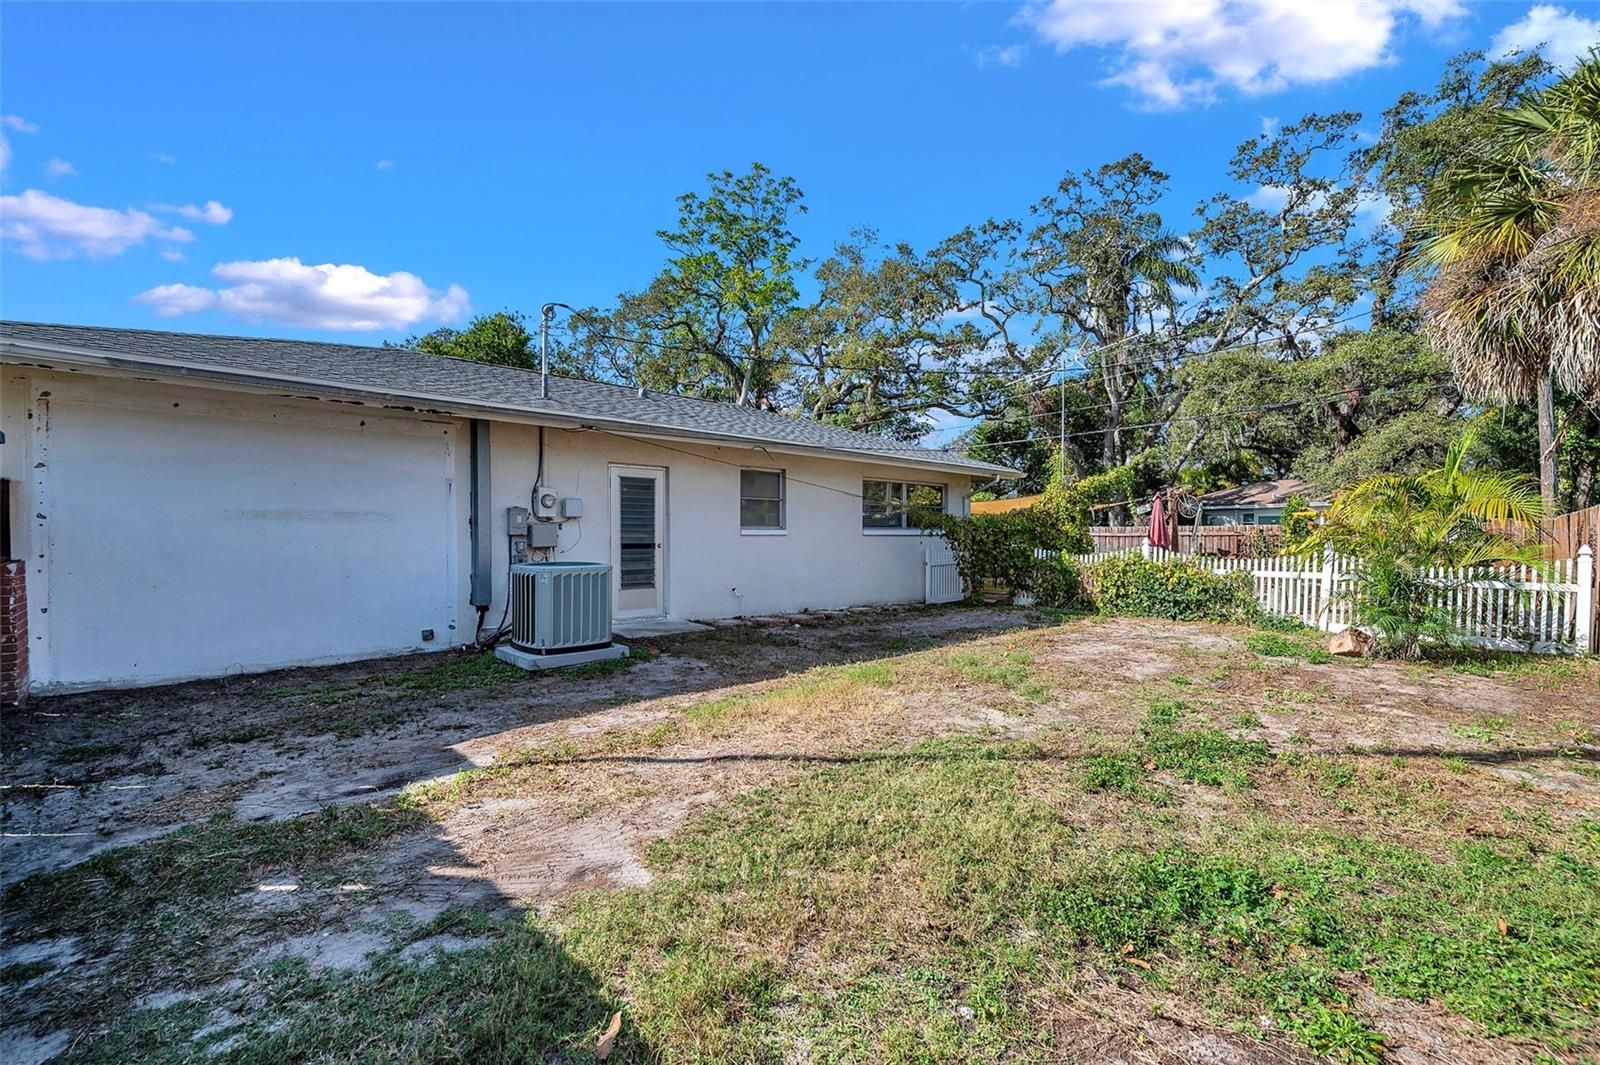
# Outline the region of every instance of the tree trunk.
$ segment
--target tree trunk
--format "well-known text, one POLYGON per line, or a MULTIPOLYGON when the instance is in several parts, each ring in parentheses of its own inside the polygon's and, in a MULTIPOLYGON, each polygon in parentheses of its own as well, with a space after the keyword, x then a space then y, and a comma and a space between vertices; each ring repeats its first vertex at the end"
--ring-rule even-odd
POLYGON ((1553 515, 1556 511, 1557 477, 1557 466, 1554 409, 1555 405, 1553 377, 1547 374, 1540 378, 1537 387, 1537 418, 1539 445, 1539 478, 1541 497, 1547 512, 1553 515))

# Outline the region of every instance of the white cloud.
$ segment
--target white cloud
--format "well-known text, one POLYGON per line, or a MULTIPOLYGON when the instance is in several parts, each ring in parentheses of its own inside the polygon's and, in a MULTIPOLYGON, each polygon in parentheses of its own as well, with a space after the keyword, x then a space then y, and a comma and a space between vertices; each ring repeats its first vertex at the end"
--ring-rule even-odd
POLYGON ((1275 116, 1261 116, 1261 136, 1270 139, 1276 137, 1281 123, 1279 118, 1275 116))
POLYGON ((154 204, 151 209, 175 214, 191 220, 204 222, 214 225, 223 225, 230 221, 234 212, 216 200, 209 200, 204 205, 184 204, 186 205, 154 204))
POLYGON ((51 157, 44 165, 44 169, 47 175, 55 177, 62 176, 74 176, 78 173, 73 164, 59 157, 51 157))
POLYGON ((1025 56, 1026 48, 1021 43, 1007 46, 990 46, 982 49, 978 52, 977 59, 980 67, 995 65, 1006 67, 1014 67, 1020 65, 1025 56))
POLYGON ((1532 6, 1522 19, 1503 28, 1495 35, 1490 50, 1495 57, 1503 57, 1520 52, 1538 52, 1559 68, 1568 69, 1592 47, 1600 44, 1600 19, 1586 18, 1555 5, 1540 4, 1532 6))
MULTIPOLYGON (((1362 192, 1357 197, 1354 205, 1353 223, 1358 230, 1369 231, 1377 228, 1387 220, 1392 208, 1391 202, 1382 193, 1362 192)), ((1283 210, 1289 203, 1289 189, 1278 185, 1261 185, 1244 197, 1246 203, 1258 210, 1275 215, 1283 210)), ((1326 202, 1322 194, 1316 193, 1304 205, 1305 209, 1316 210, 1322 207, 1326 202)))
POLYGON ((169 316, 214 309, 235 317, 309 328, 367 331, 408 327, 422 321, 455 321, 470 313, 468 292, 454 283, 441 292, 430 288, 418 276, 401 270, 387 275, 374 274, 361 265, 305 265, 297 258, 219 263, 211 272, 225 286, 216 288, 177 284, 159 286, 133 297, 133 302, 150 305, 158 315, 169 316))
POLYGON ((133 297, 132 302, 151 305, 158 315, 166 317, 210 309, 217 305, 217 292, 204 287, 177 283, 154 287, 133 297))
POLYGON ((1403 19, 1413 19, 1431 29, 1466 13, 1461 0, 1320 0, 1314 4, 1290 0, 1159 0, 1147 3, 1127 3, 1116 0, 1055 0, 1023 8, 1018 19, 1061 53, 1083 46, 1121 49, 1104 84, 1126 87, 1143 107, 1169 110, 1214 101, 1225 87, 1253 96, 1279 91, 1292 85, 1325 82, 1390 62, 1390 48, 1403 19))
POLYGON ((939 410, 930 410, 923 418, 930 425, 918 443, 924 447, 939 447, 946 446, 962 433, 969 430, 978 424, 979 420, 952 414, 939 410))
POLYGON ((184 261, 188 258, 182 251, 175 248, 168 248, 162 250, 159 254, 162 259, 171 262, 180 262, 184 261))
POLYGON ((387 159, 380 159, 376 164, 376 169, 381 170, 390 170, 394 168, 394 161, 387 159))
POLYGON ((151 158, 156 161, 168 165, 175 164, 177 160, 174 156, 167 152, 151 152, 151 158))
POLYGON ((83 205, 30 188, 19 195, 0 196, 0 240, 14 242, 22 254, 38 259, 69 258, 81 252, 94 259, 115 256, 150 239, 181 243, 193 240, 193 233, 181 227, 169 227, 150 214, 136 209, 121 210, 83 205))
MULTIPOLYGON (((8 129, 17 132, 28 134, 38 133, 40 127, 17 115, 0 115, 0 130, 8 129)), ((0 134, 0 174, 8 169, 12 156, 12 152, 9 142, 2 131, 0 134)))

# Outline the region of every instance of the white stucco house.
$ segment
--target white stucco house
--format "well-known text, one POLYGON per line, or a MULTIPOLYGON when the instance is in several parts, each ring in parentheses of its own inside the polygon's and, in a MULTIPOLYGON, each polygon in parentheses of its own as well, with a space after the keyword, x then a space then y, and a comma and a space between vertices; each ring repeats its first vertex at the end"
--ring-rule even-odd
POLYGON ((805 420, 609 384, 551 377, 543 399, 539 373, 385 348, 60 325, 0 322, 0 474, 6 481, 11 676, 32 693, 147 684, 470 644, 503 617, 512 555, 610 563, 617 617, 710 618, 922 600, 924 543, 907 519, 907 502, 964 513, 971 488, 1012 471, 805 420), (515 508, 534 511, 529 547, 515 508))

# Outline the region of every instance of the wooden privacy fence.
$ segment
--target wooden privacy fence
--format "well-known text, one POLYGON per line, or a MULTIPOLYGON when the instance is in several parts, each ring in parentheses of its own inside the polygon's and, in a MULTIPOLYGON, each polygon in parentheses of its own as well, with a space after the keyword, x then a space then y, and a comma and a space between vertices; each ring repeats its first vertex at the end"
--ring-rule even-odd
MULTIPOLYGON (((1595 649, 1595 549, 1584 543, 1572 558, 1552 560, 1547 569, 1523 566, 1488 567, 1470 570, 1433 569, 1427 577, 1433 589, 1429 606, 1444 610, 1468 644, 1482 648, 1544 652, 1583 652, 1595 649)), ((1328 632, 1342 631, 1350 622, 1351 561, 1328 550, 1319 556, 1222 558, 1173 552, 1143 544, 1138 549, 1142 556, 1156 560, 1179 559, 1217 573, 1249 573, 1258 605, 1266 613, 1295 619, 1328 632)), ((1110 555, 1100 553, 1071 556, 1078 563, 1102 562, 1110 555)))
MULTIPOLYGON (((1275 552, 1281 542, 1281 529, 1275 526, 1180 526, 1177 531, 1176 547, 1184 552, 1229 557, 1246 557, 1275 552)), ((1148 542, 1148 526, 1092 526, 1087 530, 1094 544, 1095 552, 1100 554, 1138 548, 1148 542)))

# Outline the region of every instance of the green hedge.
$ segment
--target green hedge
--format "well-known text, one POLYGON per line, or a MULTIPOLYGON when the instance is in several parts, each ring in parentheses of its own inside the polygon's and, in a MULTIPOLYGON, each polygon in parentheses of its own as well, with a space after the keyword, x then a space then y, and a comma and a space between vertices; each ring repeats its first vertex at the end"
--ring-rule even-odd
POLYGON ((1032 593, 1038 606, 1054 609, 1069 609, 1083 604, 1083 584, 1078 566, 1069 559, 1058 558, 1038 561, 1033 577, 1032 593))
POLYGON ((1069 554, 1089 552, 1093 543, 1081 527, 1061 524, 1054 516, 1032 507, 996 514, 981 514, 962 517, 939 514, 920 514, 919 519, 924 528, 940 532, 951 547, 960 574, 969 589, 977 590, 993 584, 1012 594, 1031 592, 1042 605, 1067 607, 1077 595, 1078 577, 1070 561, 1044 562, 1036 557, 1036 550, 1069 554))
POLYGON ((1174 620, 1238 621, 1252 619, 1257 612, 1250 575, 1243 572, 1219 574, 1181 560, 1154 561, 1138 556, 1116 556, 1084 567, 1083 581, 1087 595, 1100 613, 1153 617, 1174 620))

